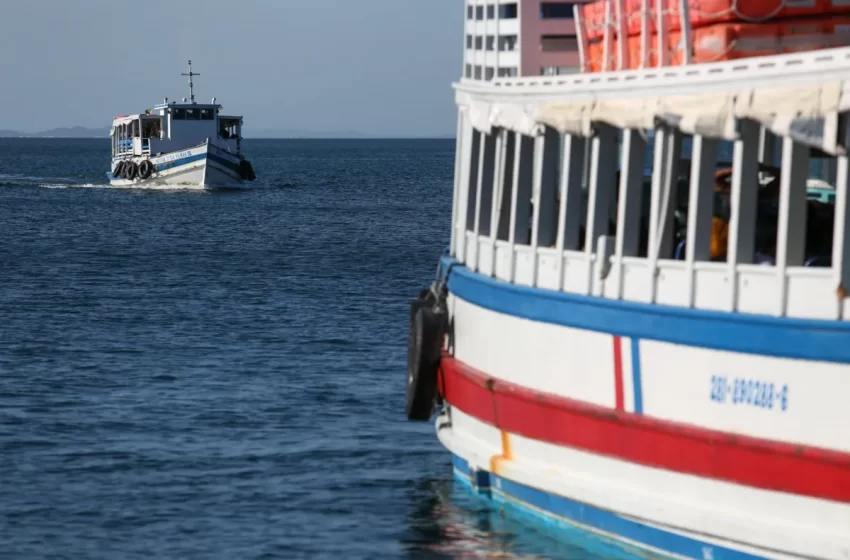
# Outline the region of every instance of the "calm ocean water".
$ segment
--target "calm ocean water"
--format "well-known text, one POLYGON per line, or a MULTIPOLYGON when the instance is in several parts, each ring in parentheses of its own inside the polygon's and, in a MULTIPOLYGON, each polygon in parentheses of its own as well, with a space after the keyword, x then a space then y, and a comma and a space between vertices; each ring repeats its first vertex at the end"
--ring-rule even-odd
POLYGON ((252 191, 135 190, 106 188, 109 140, 0 140, 0 558, 570 558, 596 558, 588 543, 563 541, 489 505, 452 482, 449 456, 439 445, 430 424, 407 423, 403 414, 408 301, 434 277, 438 256, 449 240, 454 141, 247 141, 245 147, 259 178, 252 191))

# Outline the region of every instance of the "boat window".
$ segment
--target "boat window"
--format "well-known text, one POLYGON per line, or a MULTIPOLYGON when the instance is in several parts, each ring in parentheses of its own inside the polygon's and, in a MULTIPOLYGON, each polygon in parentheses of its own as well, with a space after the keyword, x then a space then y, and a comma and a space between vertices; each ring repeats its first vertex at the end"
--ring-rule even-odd
POLYGON ((172 120, 185 120, 186 118, 185 110, 183 109, 172 109, 172 120))
POLYGON ((143 130, 142 130, 144 138, 159 138, 161 135, 161 123, 160 119, 146 119, 143 123, 143 130))
POLYGON ((213 120, 214 118, 215 110, 213 109, 201 109, 200 112, 200 116, 201 120, 213 120))
POLYGON ((186 109, 186 116, 187 120, 199 120, 200 118, 200 110, 198 109, 186 109))
POLYGON ((240 119, 236 118, 219 118, 218 136, 224 139, 239 138, 240 119))

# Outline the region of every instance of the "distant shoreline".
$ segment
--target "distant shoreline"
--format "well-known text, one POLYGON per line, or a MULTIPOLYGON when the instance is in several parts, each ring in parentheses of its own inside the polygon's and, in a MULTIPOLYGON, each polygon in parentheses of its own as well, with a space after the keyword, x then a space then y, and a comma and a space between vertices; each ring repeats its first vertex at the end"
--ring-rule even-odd
MULTIPOLYGON (((375 141, 398 140, 455 140, 455 137, 443 136, 435 136, 431 137, 419 136, 403 137, 405 136, 389 136, 385 137, 379 136, 262 136, 254 137, 248 136, 243 138, 250 141, 255 140, 352 140, 375 141)), ((0 134, 0 139, 50 140, 108 140, 110 136, 48 136, 26 135, 15 136, 0 134)))

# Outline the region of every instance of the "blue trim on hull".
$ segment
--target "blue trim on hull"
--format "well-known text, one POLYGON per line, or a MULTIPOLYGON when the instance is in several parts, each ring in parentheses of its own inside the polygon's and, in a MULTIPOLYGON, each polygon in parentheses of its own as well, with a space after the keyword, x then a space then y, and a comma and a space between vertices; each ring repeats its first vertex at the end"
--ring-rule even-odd
POLYGON ((647 339, 712 349, 748 353, 768 356, 845 363, 850 363, 850 322, 781 318, 738 313, 727 313, 621 301, 520 286, 474 273, 451 257, 444 256, 441 269, 444 275, 448 274, 448 288, 451 293, 472 304, 500 313, 530 320, 639 339, 647 339))
POLYGON ((155 171, 159 172, 202 160, 207 159, 207 153, 202 153, 159 164, 155 164, 155 171))
POLYGON ((607 533, 601 537, 633 546, 694 558, 711 558, 715 560, 759 560, 763 557, 713 544, 644 524, 609 511, 520 484, 500 476, 481 470, 471 472, 468 461, 452 453, 452 460, 455 476, 474 489, 490 497, 494 501, 517 507, 524 512, 532 514, 536 519, 557 525, 607 533))

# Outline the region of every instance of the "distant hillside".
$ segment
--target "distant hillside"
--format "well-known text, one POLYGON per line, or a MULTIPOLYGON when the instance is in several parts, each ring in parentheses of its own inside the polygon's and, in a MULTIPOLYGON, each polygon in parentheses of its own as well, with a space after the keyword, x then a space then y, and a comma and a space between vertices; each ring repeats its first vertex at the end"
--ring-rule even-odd
POLYGON ((109 128, 87 128, 78 126, 72 127, 61 127, 33 133, 28 133, 10 130, 0 130, 0 137, 31 138, 108 138, 109 134, 109 128))
MULTIPOLYGON (((387 135, 379 135, 347 130, 337 131, 314 131, 299 129, 253 129, 246 127, 244 134, 245 138, 266 139, 372 139, 388 138, 387 135)), ((0 129, 0 137, 23 138, 109 138, 109 127, 97 128, 89 128, 78 126, 72 127, 63 127, 32 133, 0 129)), ((416 135, 388 135, 393 137, 417 138, 426 136, 416 135)), ((454 134, 446 134, 435 138, 453 138, 454 134)), ((433 135, 426 138, 434 138, 433 135)))

